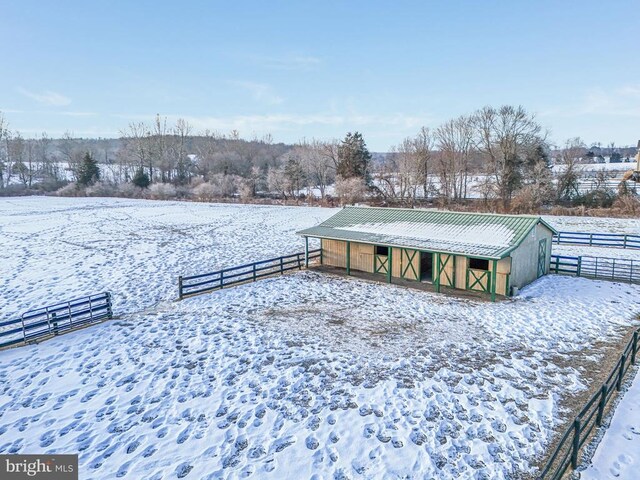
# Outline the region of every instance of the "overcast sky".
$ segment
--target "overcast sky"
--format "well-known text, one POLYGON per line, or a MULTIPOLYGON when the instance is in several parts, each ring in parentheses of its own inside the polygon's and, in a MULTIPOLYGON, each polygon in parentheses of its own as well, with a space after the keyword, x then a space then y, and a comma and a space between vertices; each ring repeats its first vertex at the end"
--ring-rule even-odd
POLYGON ((635 144, 640 137, 640 1, 394 1, 260 1, 252 2, 176 1, 0 1, 0 107, 13 128, 28 136, 45 131, 52 137, 69 130, 79 136, 117 136, 131 121, 150 120, 158 113, 171 119, 184 117, 198 130, 209 129, 226 133, 236 128, 244 138, 271 132, 275 141, 293 142, 302 138, 340 138, 348 131, 361 130, 371 150, 385 151, 424 125, 430 127, 485 105, 521 104, 536 114, 557 142, 578 135, 588 142, 635 144))

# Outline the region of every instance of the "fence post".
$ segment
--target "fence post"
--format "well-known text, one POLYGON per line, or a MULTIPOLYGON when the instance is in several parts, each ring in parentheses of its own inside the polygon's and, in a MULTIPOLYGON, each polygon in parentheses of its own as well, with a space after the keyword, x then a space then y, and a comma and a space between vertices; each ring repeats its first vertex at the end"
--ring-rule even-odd
POLYGON ((613 259, 612 270, 612 280, 616 279, 615 278, 615 258, 613 259))
POLYGON ((108 318, 111 319, 113 318, 112 299, 110 292, 106 292, 107 306, 107 308, 108 318))
POLYGON ((608 391, 606 383, 601 387, 599 404, 598 405, 598 411, 596 419, 596 423, 598 427, 601 426, 605 408, 606 404, 606 398, 608 391))
POLYGON ((219 288, 222 289, 224 284, 224 270, 221 270, 220 273, 220 283, 219 288))
POLYGON ((302 265, 301 260, 299 252, 297 255, 296 253, 297 262, 299 270, 303 269, 302 268, 302 265))
POLYGON ((284 272, 283 257, 280 257, 280 273, 283 274, 284 272))
POLYGON ((579 256, 578 259, 577 272, 577 276, 580 277, 581 275, 582 260, 582 256, 579 256))
POLYGON ((182 300, 183 298, 183 277, 181 276, 178 277, 179 296, 179 300, 182 300))
MULTIPOLYGON (((70 326, 73 326, 72 317, 72 313, 71 306, 70 302, 67 302, 67 307, 69 319, 70 326)), ((108 293, 107 295, 107 301, 108 299, 108 293)), ((106 309, 109 309, 109 305, 108 308, 106 309)))
POLYGON ((22 328, 23 334, 23 340, 26 345, 26 330, 24 320, 24 314, 22 314, 21 317, 22 328))
POLYGON ((593 233, 590 233, 589 236, 589 246, 592 246, 593 240, 593 233))
POLYGON ((256 280, 256 263, 253 263, 252 266, 252 276, 254 283, 256 280))
POLYGON ((579 417, 576 417, 574 421, 574 427, 573 448, 571 458, 572 469, 576 469, 577 467, 580 442, 581 424, 579 417))
POLYGON ((46 315, 48 326, 48 331, 51 332, 51 325, 50 318, 49 309, 50 308, 46 307, 46 315))
POLYGON ((58 329, 58 325, 57 316, 55 312, 53 314, 52 312, 52 317, 53 331, 56 336, 59 334, 58 329))
POLYGON ((631 361, 632 364, 635 365, 637 349, 638 334, 638 330, 635 330, 633 334, 632 352, 631 361))
POLYGON ((627 247, 627 235, 625 234, 623 238, 623 248, 626 249, 627 247))
POLYGON ((618 377, 616 384, 616 390, 619 391, 621 390, 622 383, 624 372, 624 368, 626 359, 626 355, 622 354, 621 358, 620 369, 618 377))
POLYGON ((93 315, 92 300, 91 296, 89 296, 89 309, 90 319, 92 322, 93 318, 93 315))

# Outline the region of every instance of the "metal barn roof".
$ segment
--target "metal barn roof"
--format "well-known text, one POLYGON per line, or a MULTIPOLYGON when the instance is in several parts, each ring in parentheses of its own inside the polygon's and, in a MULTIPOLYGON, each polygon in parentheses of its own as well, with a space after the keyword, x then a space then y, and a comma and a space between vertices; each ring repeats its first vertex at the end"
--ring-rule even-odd
POLYGON ((439 252, 498 259, 505 257, 522 242, 530 231, 540 222, 555 234, 554 229, 537 216, 482 214, 413 209, 366 207, 346 207, 319 225, 296 233, 303 236, 342 240, 439 252))

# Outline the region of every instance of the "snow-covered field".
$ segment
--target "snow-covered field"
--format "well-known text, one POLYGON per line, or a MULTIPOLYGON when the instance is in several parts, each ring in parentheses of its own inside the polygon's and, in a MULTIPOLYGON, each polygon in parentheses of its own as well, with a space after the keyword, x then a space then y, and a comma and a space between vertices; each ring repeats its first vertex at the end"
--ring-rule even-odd
POLYGON ((559 231, 576 232, 622 233, 640 235, 640 219, 618 218, 596 217, 564 216, 553 216, 547 215, 542 217, 559 231))
POLYGON ((320 222, 336 210, 313 208, 248 206, 118 199, 86 198, 26 197, 0 200, 0 237, 1 241, 0 312, 7 317, 30 308, 88 294, 110 291, 114 294, 115 310, 120 313, 138 311, 160 302, 177 298, 177 276, 211 271, 221 268, 304 250, 304 242, 293 232, 320 222))
MULTIPOLYGON (((589 379, 600 370, 604 354, 635 324, 640 308, 640 287, 557 276, 546 277, 526 288, 514 299, 494 304, 309 272, 268 279, 175 303, 175 276, 299 250, 302 243, 292 232, 326 219, 334 211, 311 208, 263 207, 101 199, 0 199, 1 318, 33 306, 98 290, 112 290, 119 319, 62 336, 38 345, 0 351, 0 453, 79 452, 82 479, 237 478, 512 478, 523 472, 531 474, 555 431, 565 426, 572 397, 585 392, 589 379)), ((582 231, 591 229, 588 219, 583 219, 582 231)))

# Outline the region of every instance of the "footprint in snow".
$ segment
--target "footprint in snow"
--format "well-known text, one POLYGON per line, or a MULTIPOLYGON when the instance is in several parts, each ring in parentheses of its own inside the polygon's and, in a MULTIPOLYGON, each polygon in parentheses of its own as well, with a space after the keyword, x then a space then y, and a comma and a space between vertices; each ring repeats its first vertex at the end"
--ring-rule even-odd
POLYGON ((282 451, 296 442, 296 437, 292 435, 287 436, 287 437, 279 439, 274 442, 272 446, 272 450, 278 453, 282 451))
POLYGON ((116 477, 120 478, 125 476, 128 472, 131 465, 131 462, 126 462, 126 463, 120 466, 117 473, 116 472, 116 477))

